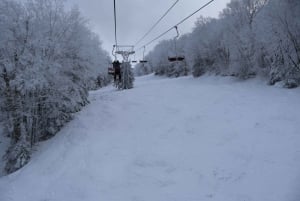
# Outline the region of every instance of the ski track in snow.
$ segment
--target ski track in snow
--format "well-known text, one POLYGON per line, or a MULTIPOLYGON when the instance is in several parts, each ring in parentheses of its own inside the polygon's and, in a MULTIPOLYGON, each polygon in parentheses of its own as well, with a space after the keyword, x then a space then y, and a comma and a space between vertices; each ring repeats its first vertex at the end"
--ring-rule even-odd
POLYGON ((91 104, 78 113, 73 121, 68 124, 59 134, 49 141, 40 144, 38 152, 34 154, 29 164, 14 174, 0 178, 0 201, 7 201, 208 201, 300 201, 300 118, 299 107, 300 89, 290 90, 267 86, 258 79, 240 82, 230 78, 204 76, 198 79, 188 77, 173 79, 158 78, 152 75, 136 79, 134 90, 118 91, 111 87, 92 92, 90 96, 91 104))

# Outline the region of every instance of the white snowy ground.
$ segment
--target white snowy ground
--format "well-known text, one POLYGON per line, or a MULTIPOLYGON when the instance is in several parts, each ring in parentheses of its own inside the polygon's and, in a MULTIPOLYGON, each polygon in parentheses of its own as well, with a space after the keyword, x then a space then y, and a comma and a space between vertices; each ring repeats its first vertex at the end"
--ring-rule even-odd
POLYGON ((0 178, 0 201, 6 201, 300 201, 300 89, 290 90, 267 86, 262 81, 252 80, 245 82, 235 81, 231 78, 212 77, 206 76, 199 79, 188 78, 168 79, 158 78, 151 75, 137 79, 134 90, 118 91, 110 87, 91 93, 91 104, 87 107, 53 139, 41 145, 29 164, 18 172, 9 176, 0 178))

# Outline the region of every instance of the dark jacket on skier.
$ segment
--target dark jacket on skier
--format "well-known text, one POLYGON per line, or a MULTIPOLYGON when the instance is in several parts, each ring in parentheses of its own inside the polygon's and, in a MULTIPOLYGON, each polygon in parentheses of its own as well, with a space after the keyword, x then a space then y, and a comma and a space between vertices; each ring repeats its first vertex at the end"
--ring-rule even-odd
POLYGON ((114 81, 116 81, 118 75, 118 79, 121 80, 121 63, 117 60, 116 60, 111 64, 113 64, 114 72, 114 81))

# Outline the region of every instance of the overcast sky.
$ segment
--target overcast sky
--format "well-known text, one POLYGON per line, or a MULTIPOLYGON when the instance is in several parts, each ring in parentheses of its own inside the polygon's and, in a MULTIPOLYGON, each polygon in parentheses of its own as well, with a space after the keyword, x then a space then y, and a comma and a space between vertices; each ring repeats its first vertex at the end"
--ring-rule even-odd
MULTIPOLYGON (((118 43, 121 45, 134 45, 167 10, 176 0, 116 0, 117 12, 117 27, 118 43)), ((68 0, 67 2, 68 6, 77 5, 84 17, 88 19, 90 26, 94 32, 98 34, 103 43, 103 48, 108 51, 111 52, 114 41, 114 28, 113 5, 113 0, 68 0)), ((137 45, 137 48, 141 46, 176 24, 182 19, 192 13, 203 5, 209 1, 207 0, 180 0, 171 11, 146 39, 137 45)), ((219 12, 226 7, 226 4, 231 0, 215 0, 214 2, 178 27, 181 34, 183 34, 191 31, 196 20, 200 15, 214 17, 218 17, 219 12)), ((175 30, 159 40, 166 39, 174 37, 176 34, 175 30)), ((146 51, 149 51, 159 41, 149 46, 146 51)))

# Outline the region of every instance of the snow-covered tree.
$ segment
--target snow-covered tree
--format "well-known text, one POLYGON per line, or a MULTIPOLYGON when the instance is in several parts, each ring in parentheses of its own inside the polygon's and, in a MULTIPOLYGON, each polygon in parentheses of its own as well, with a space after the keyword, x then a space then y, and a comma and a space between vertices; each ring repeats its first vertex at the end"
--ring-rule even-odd
POLYGON ((129 89, 133 88, 134 76, 134 75, 130 62, 123 62, 121 65, 121 72, 122 76, 121 81, 119 84, 118 88, 123 89, 129 89))
POLYGON ((148 62, 144 63, 139 63, 135 65, 134 70, 134 74, 137 76, 147 75, 152 73, 154 72, 153 68, 153 64, 150 62, 149 62, 147 57, 144 59, 148 62))
MULTIPOLYGON (((223 75, 229 75, 238 77, 242 79, 246 79, 257 75, 266 77, 271 85, 283 80, 285 87, 295 87, 300 85, 300 23, 298 19, 300 18, 300 2, 297 0, 289 0, 285 1, 277 0, 231 0, 220 14, 218 19, 199 17, 192 32, 182 36, 177 42, 178 52, 184 54, 188 72, 191 72, 196 77, 208 72, 223 75)), ((182 76, 183 65, 179 67, 167 61, 167 57, 174 53, 174 45, 173 40, 165 40, 158 43, 153 50, 147 55, 149 62, 153 67, 154 72, 158 75, 177 76, 182 76)))
MULTIPOLYGON (((150 69, 149 73, 153 72, 157 75, 165 75, 169 77, 175 77, 187 75, 189 71, 187 64, 185 61, 181 61, 171 62, 167 59, 171 57, 183 56, 185 55, 184 50, 184 48, 186 37, 181 37, 181 38, 175 41, 174 39, 170 40, 166 40, 162 41, 145 57, 148 62, 147 67, 148 65, 148 69, 150 69)), ((141 68, 144 66, 142 65, 138 65, 137 68, 141 68)))
POLYGON ((269 2, 268 8, 264 14, 264 16, 269 23, 266 30, 268 34, 261 39, 265 51, 267 56, 267 61, 270 66, 270 70, 269 74, 270 78, 270 84, 274 84, 278 81, 284 81, 286 87, 294 87, 300 84, 300 23, 298 19, 300 18, 300 2, 296 0, 281 1, 277 0, 274 0, 269 2))
POLYGON ((0 0, 0 97, 1 115, 4 122, 5 132, 11 139, 11 145, 5 157, 7 160, 6 171, 10 173, 25 165, 29 160, 32 148, 37 142, 54 136, 62 127, 66 123, 72 119, 73 113, 78 111, 88 103, 88 90, 106 83, 106 67, 110 60, 108 54, 101 48, 101 44, 95 34, 91 32, 87 25, 86 20, 81 17, 79 11, 75 8, 68 12, 64 10, 63 0, 29 0, 23 4, 13 0, 0 0), (103 77, 101 83, 99 78, 103 77))

